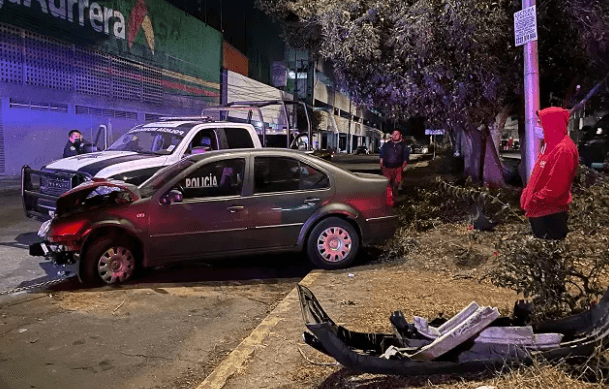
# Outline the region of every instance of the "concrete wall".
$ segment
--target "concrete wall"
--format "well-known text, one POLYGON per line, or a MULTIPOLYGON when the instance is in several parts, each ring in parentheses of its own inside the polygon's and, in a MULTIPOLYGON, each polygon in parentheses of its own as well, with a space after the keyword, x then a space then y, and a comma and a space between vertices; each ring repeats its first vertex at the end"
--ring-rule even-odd
POLYGON ((4 176, 19 176, 21 167, 26 164, 37 169, 52 161, 62 157, 63 149, 67 141, 68 132, 73 129, 81 131, 86 140, 93 141, 100 123, 109 128, 109 141, 111 142, 138 124, 159 116, 188 115, 198 115, 205 103, 193 101, 192 98, 175 96, 173 106, 158 107, 136 102, 114 100, 82 95, 70 92, 61 92, 39 87, 18 86, 6 83, 0 83, 1 127, 4 137, 4 176))

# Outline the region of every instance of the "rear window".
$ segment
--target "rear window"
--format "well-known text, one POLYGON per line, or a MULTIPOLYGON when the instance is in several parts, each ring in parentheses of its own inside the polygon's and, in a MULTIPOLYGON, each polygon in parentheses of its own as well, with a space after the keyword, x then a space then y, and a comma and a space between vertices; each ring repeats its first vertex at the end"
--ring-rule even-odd
POLYGON ((253 148, 254 146, 251 136, 248 130, 244 128, 224 128, 229 149, 242 148, 253 148))

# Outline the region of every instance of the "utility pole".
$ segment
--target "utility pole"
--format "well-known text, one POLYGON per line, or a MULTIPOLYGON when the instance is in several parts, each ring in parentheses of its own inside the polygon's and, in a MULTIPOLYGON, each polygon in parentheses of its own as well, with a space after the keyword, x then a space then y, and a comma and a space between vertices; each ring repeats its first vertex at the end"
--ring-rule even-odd
MULTIPOLYGON (((298 95, 298 67, 297 52, 295 48, 294 51, 294 71, 295 75, 294 82, 294 94, 293 98, 294 102, 299 100, 298 95)), ((298 105, 294 103, 293 108, 293 128, 297 128, 297 115, 298 105)), ((291 134, 288 134, 288 138, 289 138, 291 134)), ((288 149, 289 147, 289 142, 288 144, 288 149)))
POLYGON ((352 109, 352 103, 351 96, 349 96, 349 112, 348 131, 347 144, 346 146, 347 154, 350 154, 352 151, 351 129, 352 115, 351 111, 352 109))
POLYGON ((538 156, 541 141, 535 136, 534 130, 537 123, 537 112, 540 108, 539 85, 538 46, 537 37, 536 0, 522 0, 522 4, 523 10, 514 14, 515 40, 516 46, 525 45, 524 50, 524 77, 525 111, 525 142, 526 152, 525 156, 526 178, 527 184, 538 156))

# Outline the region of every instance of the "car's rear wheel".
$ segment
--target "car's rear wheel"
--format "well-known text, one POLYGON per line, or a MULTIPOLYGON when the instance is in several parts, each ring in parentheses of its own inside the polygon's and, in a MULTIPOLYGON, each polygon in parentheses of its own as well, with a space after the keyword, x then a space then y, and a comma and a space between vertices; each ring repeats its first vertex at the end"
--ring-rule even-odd
POLYGON ((307 242, 307 255, 310 261, 315 265, 321 268, 328 269, 335 269, 344 268, 350 266, 354 261, 358 251, 360 243, 358 234, 354 227, 348 222, 338 217, 330 217, 323 220, 312 229, 307 242))
POLYGON ((121 237, 102 237, 93 242, 85 254, 84 261, 81 265, 81 277, 82 281, 88 284, 98 285, 107 284, 118 284, 123 283, 132 277, 136 267, 136 262, 134 246, 128 239, 121 237))

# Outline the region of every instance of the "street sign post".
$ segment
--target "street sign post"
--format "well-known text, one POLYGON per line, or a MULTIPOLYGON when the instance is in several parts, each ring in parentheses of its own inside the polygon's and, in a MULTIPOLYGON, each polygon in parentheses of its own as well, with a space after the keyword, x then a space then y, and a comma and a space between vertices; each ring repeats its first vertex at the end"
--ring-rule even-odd
POLYGON ((525 109, 525 139, 523 143, 524 147, 524 151, 526 178, 525 184, 528 182, 539 153, 540 145, 540 140, 535 136, 534 131, 536 123, 536 116, 540 106, 539 89, 538 46, 538 42, 535 0, 522 0, 522 5, 523 9, 514 14, 515 43, 516 46, 524 45, 524 87, 525 109))
POLYGON ((428 135, 433 136, 433 140, 434 152, 433 159, 435 159, 436 151, 436 141, 435 137, 438 135, 445 135, 445 130, 443 129, 425 129, 425 135, 428 135))

